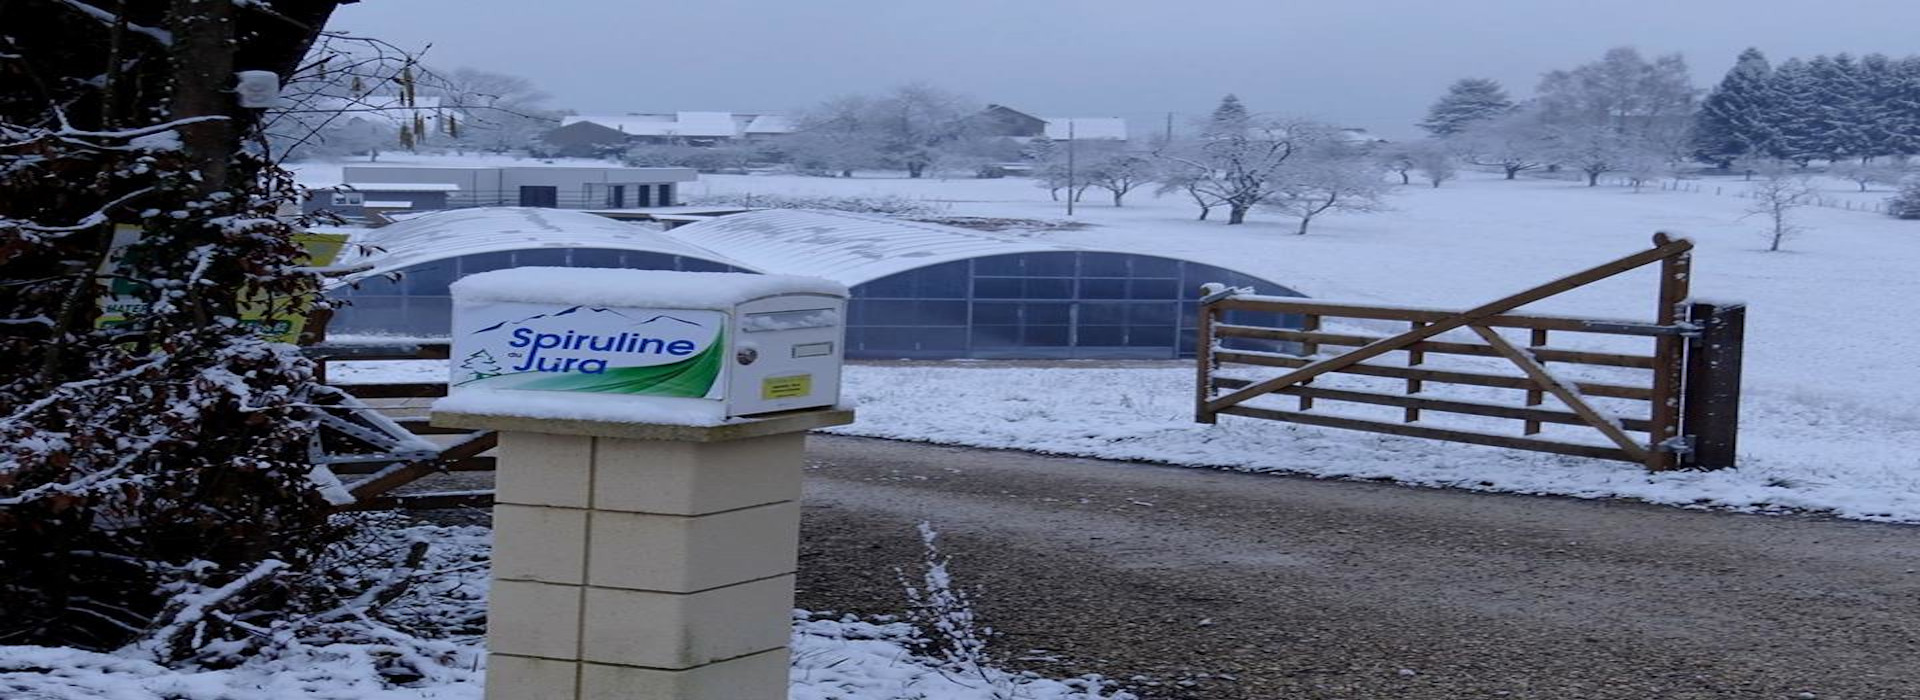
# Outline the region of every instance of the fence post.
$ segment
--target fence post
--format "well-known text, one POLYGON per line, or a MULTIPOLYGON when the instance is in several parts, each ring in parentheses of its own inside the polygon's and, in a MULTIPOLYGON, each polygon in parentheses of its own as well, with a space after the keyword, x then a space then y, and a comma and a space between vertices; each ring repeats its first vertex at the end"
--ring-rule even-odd
POLYGON ((1213 353, 1214 335, 1213 327, 1216 321, 1217 308, 1213 302, 1203 302, 1199 304, 1196 337, 1197 392, 1195 408, 1195 422, 1203 424, 1217 424, 1217 414, 1207 407, 1213 393, 1212 373, 1217 369, 1213 353))
POLYGON ((1689 308, 1689 321, 1703 329, 1699 336, 1689 340, 1682 433, 1691 436, 1693 450, 1686 466, 1701 469, 1719 469, 1735 467, 1746 306, 1739 304, 1720 305, 1696 303, 1689 308))

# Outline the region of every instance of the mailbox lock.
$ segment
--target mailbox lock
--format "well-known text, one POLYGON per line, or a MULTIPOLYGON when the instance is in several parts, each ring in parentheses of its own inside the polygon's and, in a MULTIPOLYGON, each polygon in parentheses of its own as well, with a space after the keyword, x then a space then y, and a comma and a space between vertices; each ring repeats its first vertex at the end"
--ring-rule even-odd
POLYGON ((756 348, 752 347, 739 347, 736 353, 736 360, 741 365, 752 365, 758 358, 759 354, 756 348))

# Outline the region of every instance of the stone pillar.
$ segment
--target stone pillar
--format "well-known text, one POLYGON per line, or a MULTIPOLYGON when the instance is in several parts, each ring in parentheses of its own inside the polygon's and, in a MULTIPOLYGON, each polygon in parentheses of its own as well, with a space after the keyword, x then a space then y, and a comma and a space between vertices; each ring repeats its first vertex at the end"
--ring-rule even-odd
POLYGON ((787 696, 790 635, 805 430, 851 422, 851 411, 819 410, 709 427, 562 420, 436 412, 434 425, 500 430, 488 636, 487 700, 784 700, 787 696))

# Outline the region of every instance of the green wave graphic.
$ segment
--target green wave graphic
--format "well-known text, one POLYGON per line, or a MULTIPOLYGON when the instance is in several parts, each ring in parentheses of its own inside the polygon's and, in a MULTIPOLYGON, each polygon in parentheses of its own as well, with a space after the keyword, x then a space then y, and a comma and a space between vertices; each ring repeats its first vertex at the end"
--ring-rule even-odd
POLYGON ((710 346, 695 356, 671 364, 639 367, 617 367, 600 374, 558 374, 525 382, 512 388, 525 389, 705 398, 721 372, 724 338, 718 335, 710 346))

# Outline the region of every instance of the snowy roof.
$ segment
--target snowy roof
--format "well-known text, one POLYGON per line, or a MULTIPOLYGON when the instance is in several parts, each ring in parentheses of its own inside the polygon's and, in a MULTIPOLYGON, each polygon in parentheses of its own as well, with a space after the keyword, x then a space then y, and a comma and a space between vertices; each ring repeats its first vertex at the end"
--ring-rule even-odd
POLYGON ((1070 129, 1074 138, 1082 140, 1127 140, 1127 132, 1125 120, 1120 118, 1065 118, 1046 118, 1046 134, 1050 139, 1065 140, 1069 138, 1070 129))
POLYGON ((494 207, 443 211, 404 220, 382 228, 354 230, 343 265, 368 264, 369 269, 349 279, 386 273, 426 262, 480 253, 548 247, 625 249, 679 255, 726 264, 745 271, 805 275, 851 287, 909 270, 977 257, 1040 252, 1121 252, 1072 246, 962 228, 837 211, 770 209, 707 218, 664 232, 579 211, 540 208, 494 207))
POLYGON ((452 192, 461 190, 459 185, 451 183, 345 183, 336 185, 332 185, 317 189, 347 189, 360 191, 391 192, 452 192))
POLYGON ((765 114, 754 116, 744 130, 747 134, 781 134, 793 132, 794 128, 788 118, 782 115, 765 114))
POLYGON ((954 227, 834 211, 775 209, 723 216, 673 229, 665 234, 681 241, 710 249, 755 269, 776 270, 818 276, 852 286, 900 272, 941 263, 982 256, 1030 252, 1073 251, 1082 249, 954 227))
POLYGON ((691 257, 747 268, 706 249, 665 236, 653 229, 582 212, 547 208, 489 207, 448 210, 408 219, 380 228, 355 230, 340 263, 345 264, 370 263, 372 267, 354 278, 381 274, 432 261, 479 253, 547 247, 562 248, 600 248, 654 252, 691 257))
POLYGON ((678 112, 673 114, 642 114, 615 116, 568 116, 563 118, 562 126, 582 122, 589 122, 612 128, 630 135, 641 136, 732 137, 739 132, 732 114, 727 112, 678 112))

